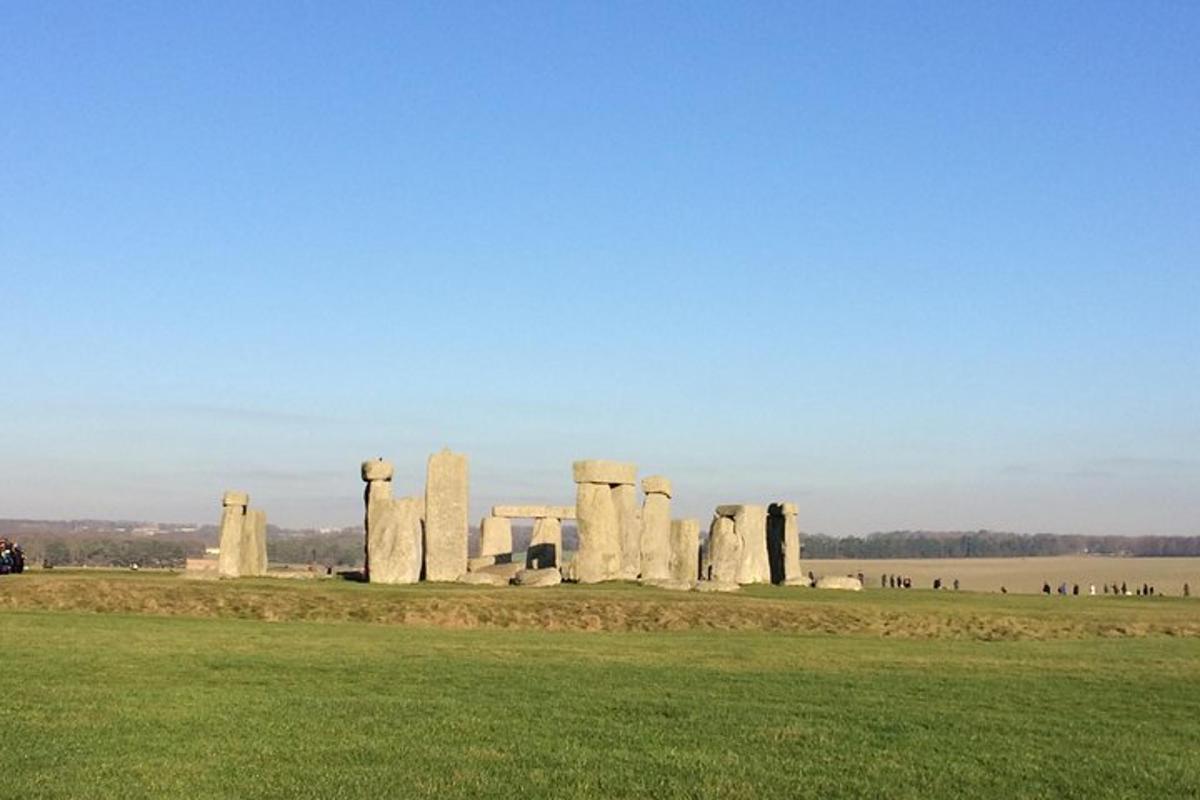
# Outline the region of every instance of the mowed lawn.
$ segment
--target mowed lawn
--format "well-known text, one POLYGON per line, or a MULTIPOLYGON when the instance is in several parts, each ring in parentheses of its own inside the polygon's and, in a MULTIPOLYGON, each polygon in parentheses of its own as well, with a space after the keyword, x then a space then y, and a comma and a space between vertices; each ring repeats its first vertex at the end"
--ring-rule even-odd
MULTIPOLYGON (((352 622, 279 621, 10 609, 0 612, 0 671, 6 687, 0 737, 5 752, 0 797, 361 798, 410 797, 1046 797, 1200 797, 1200 638, 1162 635, 995 641, 729 630, 636 632, 451 629, 352 622)), ((913 599, 923 615, 944 598, 913 599)), ((822 594, 821 603, 863 602, 822 594)))

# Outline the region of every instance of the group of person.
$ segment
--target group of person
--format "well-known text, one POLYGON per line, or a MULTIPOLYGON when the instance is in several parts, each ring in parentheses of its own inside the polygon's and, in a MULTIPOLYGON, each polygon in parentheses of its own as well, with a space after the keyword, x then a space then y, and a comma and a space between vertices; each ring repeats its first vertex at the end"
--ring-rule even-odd
POLYGON ((17 543, 0 538, 0 575, 9 574, 18 574, 24 571, 25 563, 24 555, 20 547, 17 543))
MULTIPOLYGON (((1144 583, 1139 587, 1135 585, 1131 590, 1126 582, 1115 583, 1109 584, 1102 584, 1102 593, 1118 596, 1154 596, 1156 593, 1155 586, 1144 583)), ((1081 594, 1080 584, 1069 584, 1063 581, 1057 588, 1057 593, 1061 596, 1071 595, 1076 596, 1081 594)), ((1044 582, 1041 593, 1051 596, 1054 592, 1049 582, 1044 582)), ((1185 582, 1182 589, 1183 597, 1190 597, 1190 585, 1185 582)), ((1089 584, 1088 591, 1089 597, 1097 594, 1096 584, 1089 584)))
MULTIPOLYGON (((881 579, 880 588, 912 588, 913 582, 911 577, 892 574, 882 574, 881 579)), ((940 578, 933 588, 940 588, 940 578)), ((859 573, 859 580, 863 582, 863 574, 859 573)))

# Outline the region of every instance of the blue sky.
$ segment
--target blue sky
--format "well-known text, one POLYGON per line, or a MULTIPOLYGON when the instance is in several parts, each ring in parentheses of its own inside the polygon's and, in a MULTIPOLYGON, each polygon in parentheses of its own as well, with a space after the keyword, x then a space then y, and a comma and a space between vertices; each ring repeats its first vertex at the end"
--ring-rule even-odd
POLYGON ((0 516, 216 520, 221 490, 241 487, 281 525, 349 525, 362 518, 358 461, 381 454, 396 461, 398 492, 420 492, 426 455, 446 445, 471 455, 473 516, 494 502, 571 501, 570 461, 582 457, 626 459, 676 482, 675 512, 707 519, 716 502, 798 501, 805 530, 844 534, 901 528, 1200 534, 1200 48, 1200 7, 1186 3, 473 4, 8 2, 0 6, 0 200, 0 516))

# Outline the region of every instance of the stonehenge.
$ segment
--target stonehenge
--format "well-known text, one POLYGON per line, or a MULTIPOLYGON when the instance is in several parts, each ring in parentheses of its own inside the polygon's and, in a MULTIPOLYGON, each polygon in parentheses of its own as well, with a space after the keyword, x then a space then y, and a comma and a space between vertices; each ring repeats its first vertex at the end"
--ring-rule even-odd
MULTIPOLYGON (((747 584, 768 583, 783 586, 808 586, 813 583, 801 570, 797 504, 779 500, 768 505, 724 504, 716 506, 706 541, 702 542, 699 520, 672 518, 673 482, 661 475, 648 475, 639 482, 636 464, 609 460, 580 460, 571 464, 576 493, 575 505, 529 504, 494 505, 479 523, 479 553, 472 558, 468 552, 469 472, 467 456, 446 449, 428 456, 423 494, 394 497, 394 464, 381 458, 361 462, 360 473, 364 486, 364 579, 369 583, 398 584, 439 581, 492 586, 553 586, 563 582, 594 583, 619 580, 672 589, 704 591, 732 591, 747 584), (523 558, 515 549, 512 520, 533 520, 532 534, 523 558), (563 550, 563 520, 576 522, 579 546, 572 559, 563 550)), ((267 575, 266 513, 250 507, 247 493, 229 490, 223 494, 217 573, 223 577, 267 575)), ((818 584, 827 588, 853 588, 850 581, 831 576, 818 584)))
POLYGON ((642 489, 645 496, 642 509, 642 525, 640 547, 640 578, 646 582, 672 580, 671 568, 672 548, 672 523, 670 515, 671 483, 663 476, 650 476, 642 480, 642 489))
POLYGON ((468 514, 468 464, 466 456, 445 449, 428 458, 425 498, 425 579, 431 581, 455 581, 467 571, 468 552, 467 539, 469 523, 468 514))
POLYGON ((856 576, 824 576, 818 579, 815 584, 815 588, 822 589, 833 589, 855 591, 860 591, 864 588, 856 576))
POLYGON ((264 511, 249 508, 249 495, 240 491, 225 491, 222 500, 222 513, 219 530, 218 574, 223 577, 261 576, 267 574, 266 529, 266 515, 264 511))

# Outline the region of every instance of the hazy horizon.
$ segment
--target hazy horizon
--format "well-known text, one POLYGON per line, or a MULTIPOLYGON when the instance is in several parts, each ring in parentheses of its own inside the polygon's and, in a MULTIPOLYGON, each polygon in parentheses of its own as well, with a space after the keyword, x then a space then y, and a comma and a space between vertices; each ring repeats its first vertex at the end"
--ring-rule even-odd
POLYGON ((382 455, 396 463, 396 494, 423 492, 426 456, 446 445, 471 457, 472 524, 494 503, 573 503, 572 460, 611 457, 675 482, 674 515, 708 518, 717 503, 797 501, 803 529, 841 535, 900 529, 1050 531, 1067 534, 1200 534, 1200 57, 1200 7, 1168 4, 894 5, 309 6, 217 3, 138 7, 11 3, 0 11, 0 148, 0 319, 6 380, 0 390, 0 517, 216 521, 223 489, 240 488, 284 527, 341 527, 362 520, 361 460, 382 455))

